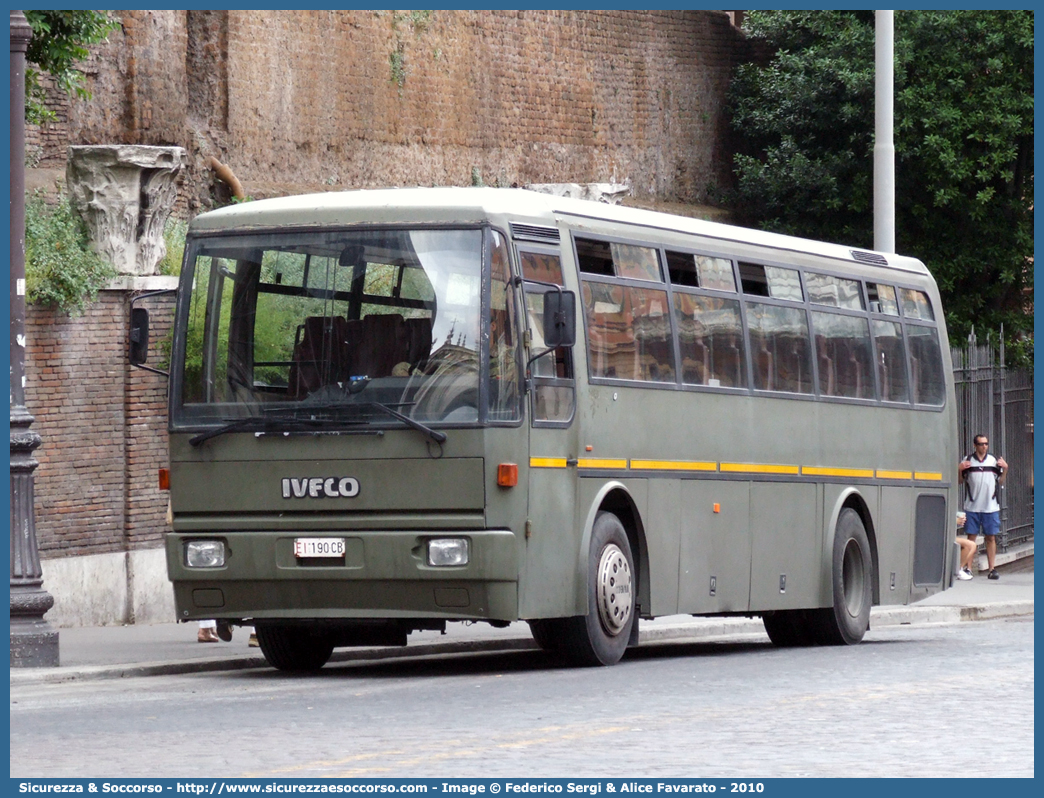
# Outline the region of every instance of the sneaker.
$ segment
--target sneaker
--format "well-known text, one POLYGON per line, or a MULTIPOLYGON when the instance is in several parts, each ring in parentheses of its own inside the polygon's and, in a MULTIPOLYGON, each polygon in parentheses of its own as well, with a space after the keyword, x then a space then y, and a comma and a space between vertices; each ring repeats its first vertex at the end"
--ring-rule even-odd
POLYGON ((993 580, 999 580, 1000 577, 996 570, 990 570, 988 575, 988 579, 993 580))
POLYGON ((971 574, 965 570, 961 569, 956 575, 956 578, 963 581, 970 580, 973 578, 971 574))
POLYGON ((213 628, 199 628, 197 636, 197 642, 204 643, 219 642, 219 638, 213 628))
POLYGON ((969 568, 965 567, 965 568, 961 569, 962 571, 969 579, 973 577, 973 575, 969 568))
POLYGON ((257 639, 256 633, 252 632, 249 637, 248 642, 248 647, 255 648, 259 647, 259 643, 257 639))

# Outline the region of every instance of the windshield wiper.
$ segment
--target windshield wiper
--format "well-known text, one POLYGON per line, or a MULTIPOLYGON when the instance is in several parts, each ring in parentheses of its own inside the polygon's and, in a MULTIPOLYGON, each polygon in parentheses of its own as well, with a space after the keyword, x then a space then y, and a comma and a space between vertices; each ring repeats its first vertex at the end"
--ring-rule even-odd
POLYGON ((254 425, 264 427, 267 423, 267 419, 254 416, 248 416, 231 422, 224 425, 199 434, 189 439, 190 446, 197 448, 206 441, 232 431, 244 430, 254 425))
POLYGON ((306 426, 318 426, 331 424, 359 425, 369 423, 363 420, 351 420, 336 416, 318 414, 341 411, 351 408, 374 407, 409 426, 423 433, 433 441, 442 444, 448 437, 443 433, 435 430, 384 404, 375 402, 360 403, 311 405, 304 405, 290 410, 284 409, 277 411, 280 415, 256 416, 247 416, 199 434, 188 440, 191 446, 198 447, 206 441, 229 432, 252 430, 268 430, 273 423, 306 426))
MULTIPOLYGON (((326 403, 308 404, 306 399, 296 411, 305 413, 340 412, 353 409, 375 408, 396 419, 408 426, 425 434, 429 439, 440 444, 446 441, 447 437, 444 433, 437 431, 394 409, 389 405, 377 402, 363 402, 359 401, 349 402, 326 403)), ((358 423, 368 423, 362 421, 358 423)))
POLYGON ((238 431, 267 431, 277 422, 295 427, 319 426, 328 424, 357 425, 365 422, 325 417, 319 417, 301 418, 296 412, 283 416, 250 416, 238 419, 216 428, 199 434, 189 439, 190 445, 197 448, 206 441, 229 432, 238 431))
POLYGON ((447 440, 447 436, 443 433, 435 430, 393 409, 389 406, 378 402, 368 402, 363 405, 377 408, 389 415, 403 422, 408 426, 421 432, 428 436, 431 440, 441 444, 447 440))

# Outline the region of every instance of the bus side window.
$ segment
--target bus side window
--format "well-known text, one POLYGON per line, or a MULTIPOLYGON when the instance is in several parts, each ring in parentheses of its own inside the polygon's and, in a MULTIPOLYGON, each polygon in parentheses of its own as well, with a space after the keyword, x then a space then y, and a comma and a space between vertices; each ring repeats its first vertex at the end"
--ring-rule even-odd
POLYGON ((665 291, 611 283, 584 280, 581 285, 584 310, 586 314, 591 375, 599 378, 668 383, 675 382, 669 310, 665 291))
POLYGON ((911 382, 914 404, 941 406, 945 401, 945 382, 938 336, 934 328, 912 325, 907 325, 907 338, 909 347, 911 382))
POLYGON ((803 298, 799 275, 796 270, 787 268, 767 266, 761 264, 741 262, 739 264, 742 292, 748 295, 770 297, 770 298, 802 302, 803 298))
POLYGON ((679 291, 673 294, 675 320, 678 332, 682 363, 682 381, 686 384, 736 388, 746 387, 746 370, 742 345, 742 330, 739 300, 690 294, 679 291))
POLYGON ((805 281, 810 303, 858 311, 864 310, 863 301, 859 281, 828 275, 811 272, 806 272, 805 281))
POLYGON ((607 277, 617 277, 636 280, 644 280, 663 283, 663 278, 656 249, 652 247, 582 238, 578 236, 575 240, 579 268, 582 273, 607 277))
POLYGON ((817 311, 813 311, 812 316, 816 334, 816 346, 819 369, 819 387, 821 395, 863 399, 874 399, 875 395, 870 338, 868 324, 866 318, 817 311))
POLYGON ((909 394, 906 370, 906 360, 901 327, 897 322, 881 320, 873 320, 874 337, 877 349, 876 361, 878 380, 881 387, 881 400, 891 402, 909 402, 909 394))
POLYGON ((779 391, 809 394, 813 393, 811 350, 807 320, 804 309, 765 304, 756 302, 746 302, 754 377, 754 388, 758 390, 779 391))
POLYGON ((930 321, 934 320, 934 315, 928 295, 922 291, 913 289, 901 288, 900 293, 902 303, 903 315, 909 318, 926 320, 930 321))
POLYGON ((884 315, 899 316, 899 306, 897 301, 894 286, 868 282, 866 285, 869 299, 871 312, 884 315))

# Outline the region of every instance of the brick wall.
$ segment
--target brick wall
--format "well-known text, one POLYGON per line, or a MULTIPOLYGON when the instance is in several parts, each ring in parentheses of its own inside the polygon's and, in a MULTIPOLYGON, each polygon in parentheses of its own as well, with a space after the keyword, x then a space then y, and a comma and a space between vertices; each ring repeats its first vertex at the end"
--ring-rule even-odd
MULTIPOLYGON (((120 349, 125 371, 125 426, 127 490, 125 531, 128 549, 153 547, 159 544, 166 529, 167 493, 158 487, 158 468, 168 466, 167 404, 168 378, 126 364, 127 339, 126 333, 129 316, 129 299, 124 293, 124 311, 120 321, 120 349)), ((175 300, 173 294, 145 300, 138 304, 150 311, 150 342, 149 363, 152 367, 167 370, 175 300)))
POLYGON ((44 167, 64 161, 64 143, 179 144, 191 153, 182 209, 186 215, 207 208, 222 191, 204 164, 211 154, 230 165, 251 195, 394 185, 468 185, 476 173, 488 184, 630 180, 639 196, 671 201, 704 202, 709 189, 730 181, 722 106, 734 63, 747 57, 747 45, 724 11, 205 11, 121 11, 122 27, 94 52, 87 66, 93 101, 69 105, 55 126, 36 134, 44 167))
MULTIPOLYGON (((42 558, 119 552, 161 545, 168 497, 158 490, 156 473, 167 461, 166 410, 166 378, 127 366, 126 345, 129 294, 124 291, 103 291, 81 316, 70 316, 39 306, 27 307, 26 403, 35 420, 32 428, 42 437, 42 445, 35 451, 39 465, 35 473, 36 527, 42 558)), ((152 341, 162 340, 170 331, 172 301, 152 300, 152 341)))
MULTIPOLYGON (((64 168, 67 145, 129 143, 183 146, 190 154, 175 213, 183 218, 206 209, 227 193, 204 164, 211 154, 229 165, 254 197, 305 191, 397 185, 468 185, 476 174, 491 185, 556 182, 631 181, 638 197, 700 203, 711 187, 729 181, 722 103, 734 64, 748 57, 748 47, 723 11, 121 11, 122 26, 84 64, 93 98, 89 104, 51 95, 56 121, 26 132, 35 163, 52 170, 64 168)), ((129 293, 108 290, 79 318, 32 306, 27 312, 27 404, 43 442, 36 455, 37 533, 43 558, 131 551, 160 545, 167 497, 156 489, 156 469, 166 463, 166 380, 125 363, 129 293)), ((170 307, 152 299, 152 342, 160 341, 169 329, 170 307)))

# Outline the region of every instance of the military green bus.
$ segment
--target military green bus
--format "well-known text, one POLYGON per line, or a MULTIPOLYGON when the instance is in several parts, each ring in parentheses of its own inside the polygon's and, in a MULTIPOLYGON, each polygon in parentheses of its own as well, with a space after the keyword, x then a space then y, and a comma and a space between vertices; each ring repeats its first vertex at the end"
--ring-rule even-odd
MULTIPOLYGON (((511 189, 432 188, 358 191, 257 201, 205 213, 190 223, 173 333, 169 410, 171 527, 165 549, 179 617, 253 625, 267 662, 283 670, 321 669, 337 646, 404 645, 414 630, 444 629, 447 622, 528 623, 538 645, 577 665, 614 664, 638 639, 639 620, 672 615, 761 617, 771 641, 782 646, 859 643, 868 627, 871 605, 912 603, 950 586, 954 564, 956 473, 955 403, 948 343, 936 283, 918 260, 630 208, 511 189)), ((145 359, 139 323, 131 360, 145 359)))

